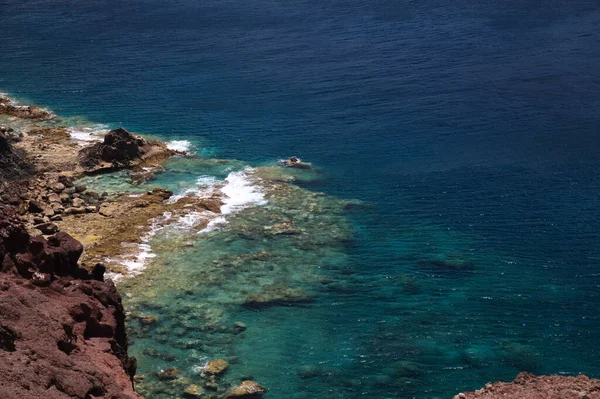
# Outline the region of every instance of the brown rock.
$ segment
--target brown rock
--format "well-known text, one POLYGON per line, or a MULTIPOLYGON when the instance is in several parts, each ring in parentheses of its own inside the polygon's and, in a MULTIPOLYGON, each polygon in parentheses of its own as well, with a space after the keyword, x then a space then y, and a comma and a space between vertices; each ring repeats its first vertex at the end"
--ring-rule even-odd
POLYGON ((207 375, 219 375, 225 372, 228 366, 228 362, 226 360, 222 359, 217 359, 212 361, 211 361, 204 367, 203 372, 207 375))
POLYGON ((74 198, 72 201, 72 205, 77 208, 81 207, 85 205, 85 201, 80 198, 74 198))
POLYGON ((247 380, 231 390, 227 396, 227 398, 255 398, 260 397, 266 392, 266 388, 253 381, 247 380))
POLYGON ((535 376, 531 374, 523 372, 518 375, 512 383, 499 382, 486 384, 485 387, 474 392, 466 392, 455 395, 453 399, 572 399, 579 399, 583 398, 594 399, 600 399, 600 380, 595 379, 591 379, 583 375, 575 377, 555 376, 535 376))
POLYGON ((5 114, 13 116, 24 119, 40 120, 49 119, 53 116, 50 112, 36 106, 20 106, 14 105, 12 100, 5 97, 0 97, 0 114, 5 114))
POLYGON ((161 370, 156 374, 159 379, 164 380, 172 380, 176 379, 181 372, 179 369, 175 368, 167 368, 169 369, 161 370))
POLYGON ((59 231, 59 227, 56 224, 52 223, 41 223, 43 224, 36 225, 35 228, 41 231, 43 234, 48 235, 53 234, 59 231))
POLYGON ((53 184, 49 187, 56 193, 59 193, 65 190, 65 185, 59 182, 57 182, 53 184))
POLYGON ((189 385, 185 388, 184 393, 186 396, 193 397, 198 397, 202 396, 205 392, 205 390, 201 387, 197 385, 193 384, 192 384, 190 385, 189 385))

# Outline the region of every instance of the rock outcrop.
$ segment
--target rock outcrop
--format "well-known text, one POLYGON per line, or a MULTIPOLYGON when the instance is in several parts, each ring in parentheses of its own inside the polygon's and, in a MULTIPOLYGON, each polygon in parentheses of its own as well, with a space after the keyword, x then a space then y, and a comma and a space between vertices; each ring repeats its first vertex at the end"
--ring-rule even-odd
POLYGON ((39 120, 51 119, 54 115, 50 112, 37 106, 23 106, 15 105, 12 100, 4 96, 0 96, 0 114, 4 114, 13 116, 24 119, 39 120))
POLYGON ((529 373, 523 372, 518 375, 513 382, 508 383, 504 382, 488 383, 485 387, 474 392, 468 392, 455 395, 453 399, 563 399, 600 399, 600 380, 595 379, 591 379, 583 375, 575 377, 557 376, 535 376, 529 373))
POLYGON ((127 356, 127 341, 124 322, 125 317, 120 298, 112 281, 103 281, 103 265, 97 265, 91 273, 79 268, 77 263, 83 249, 82 245, 66 233, 58 233, 48 238, 30 236, 12 207, 0 205, 0 398, 28 399, 46 398, 115 399, 142 399, 133 390, 132 380, 136 366, 135 359, 127 356))
POLYGON ((145 163, 165 159, 175 154, 176 152, 167 148, 165 144, 157 141, 148 141, 139 136, 133 134, 122 128, 118 128, 110 131, 104 138, 103 142, 98 143, 80 150, 78 157, 78 162, 84 169, 86 173, 91 174, 141 166, 145 163))

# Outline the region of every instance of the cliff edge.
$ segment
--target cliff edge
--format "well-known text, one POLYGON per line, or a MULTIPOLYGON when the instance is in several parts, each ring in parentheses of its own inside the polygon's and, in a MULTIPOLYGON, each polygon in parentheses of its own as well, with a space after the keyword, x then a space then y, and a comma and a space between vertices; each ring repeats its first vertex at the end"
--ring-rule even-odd
POLYGON ((135 359, 127 356, 127 341, 124 322, 125 317, 120 298, 113 283, 103 279, 103 266, 97 265, 90 273, 79 267, 77 263, 83 249, 82 245, 66 233, 61 232, 47 238, 30 236, 12 207, 0 204, 0 397, 8 399, 74 398, 85 399, 142 399, 133 390, 132 378, 135 373, 135 359))

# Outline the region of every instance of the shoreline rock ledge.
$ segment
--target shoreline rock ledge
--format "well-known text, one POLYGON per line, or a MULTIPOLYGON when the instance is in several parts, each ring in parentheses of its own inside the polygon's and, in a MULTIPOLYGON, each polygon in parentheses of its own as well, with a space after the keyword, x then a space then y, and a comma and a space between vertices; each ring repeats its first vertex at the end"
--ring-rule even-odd
POLYGON ((458 393, 453 399, 560 399, 600 399, 600 380, 596 379, 591 379, 584 375, 579 375, 575 377, 565 376, 536 376, 527 372, 523 372, 517 375, 513 382, 498 382, 486 384, 484 388, 471 392, 458 393))
POLYGON ((79 267, 77 262, 83 250, 82 244, 63 231, 47 238, 30 236, 12 206, 0 205, 0 398, 15 399, 74 399, 143 399, 133 389, 132 381, 136 367, 136 359, 127 355, 127 340, 124 321, 125 316, 120 297, 112 281, 104 281, 104 267, 98 263, 91 273, 79 267))

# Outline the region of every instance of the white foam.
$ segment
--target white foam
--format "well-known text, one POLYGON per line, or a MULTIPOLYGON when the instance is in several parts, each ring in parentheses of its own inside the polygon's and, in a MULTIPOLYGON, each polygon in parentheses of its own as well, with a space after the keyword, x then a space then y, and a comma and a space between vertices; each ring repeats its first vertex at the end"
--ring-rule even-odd
POLYGON ((217 179, 211 176, 200 176, 197 180, 197 187, 189 188, 185 190, 180 194, 174 195, 166 202, 170 203, 174 203, 184 197, 188 195, 195 195, 202 198, 211 196, 215 193, 216 187, 215 187, 219 182, 217 179))
POLYGON ((135 257, 131 260, 125 260, 120 263, 127 268, 128 272, 132 275, 136 275, 140 274, 145 267, 146 260, 156 257, 156 254, 152 253, 150 244, 145 243, 139 245, 139 251, 135 257))
POLYGON ((91 143, 101 141, 108 131, 105 126, 101 125, 95 128, 89 127, 84 127, 70 128, 69 133, 72 139, 80 145, 85 146, 91 143))
POLYGON ((190 141, 184 140, 172 140, 166 142, 167 148, 176 151, 184 152, 188 152, 190 149, 192 145, 190 141))
POLYGON ((222 216, 218 216, 210 221, 205 228, 199 231, 198 234, 207 233, 208 233, 227 223, 227 222, 226 218, 222 216))
POLYGON ((219 190, 227 197, 222 199, 224 203, 221 207, 221 213, 225 215, 239 211, 253 205, 260 206, 264 205, 268 202, 264 199, 264 195, 260 190, 258 186, 254 184, 249 178, 247 171, 243 171, 239 172, 231 172, 225 180, 225 185, 219 190))

